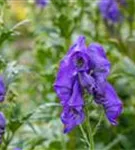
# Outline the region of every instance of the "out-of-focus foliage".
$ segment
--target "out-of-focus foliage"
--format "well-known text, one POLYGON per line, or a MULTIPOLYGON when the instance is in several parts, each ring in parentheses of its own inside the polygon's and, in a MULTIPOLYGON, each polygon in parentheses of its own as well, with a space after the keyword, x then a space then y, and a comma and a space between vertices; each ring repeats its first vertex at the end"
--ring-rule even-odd
MULTIPOLYGON (((102 18, 98 9, 98 0, 50 0, 47 6, 43 8, 37 6, 34 0, 0 0, 0 66, 1 74, 3 74, 8 88, 5 102, 0 104, 0 108, 4 113, 7 119, 6 133, 3 139, 3 143, 0 147, 3 150, 11 150, 16 147, 20 147, 24 150, 85 150, 85 144, 80 131, 78 127, 68 135, 64 135, 62 132, 62 124, 59 118, 61 110, 61 107, 55 93, 54 94, 53 86, 60 59, 64 56, 71 44, 78 35, 82 34, 86 36, 87 44, 90 42, 99 42, 104 46, 108 57, 112 64, 112 73, 109 78, 109 80, 114 86, 123 102, 124 111, 119 120, 119 124, 116 128, 110 125, 104 117, 104 119, 98 129, 97 133, 94 138, 95 140, 95 150, 135 150, 135 144, 134 140, 135 134, 135 63, 135 0, 127 0, 127 4, 126 8, 121 8, 123 12, 124 18, 121 22, 112 26, 112 28, 107 28, 105 23, 102 18)), ((99 120, 99 116, 102 108, 93 103, 90 107, 90 111, 93 128, 99 120)))

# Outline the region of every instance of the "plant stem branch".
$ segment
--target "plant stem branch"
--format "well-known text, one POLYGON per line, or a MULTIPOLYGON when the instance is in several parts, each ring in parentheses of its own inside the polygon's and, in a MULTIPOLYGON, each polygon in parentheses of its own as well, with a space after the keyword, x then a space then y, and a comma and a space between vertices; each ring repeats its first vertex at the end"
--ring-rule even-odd
POLYGON ((89 148, 90 150, 94 150, 94 140, 92 132, 92 128, 90 120, 89 112, 87 108, 86 110, 87 114, 87 130, 89 138, 90 147, 89 148))
POLYGON ((93 131, 93 135, 92 133, 93 137, 97 132, 98 128, 100 125, 102 121, 104 114, 104 112, 102 112, 100 116, 99 120, 95 127, 93 131))
POLYGON ((90 146, 89 139, 88 139, 87 135, 84 130, 82 125, 79 126, 82 133, 83 137, 85 140, 85 141, 90 148, 90 146))

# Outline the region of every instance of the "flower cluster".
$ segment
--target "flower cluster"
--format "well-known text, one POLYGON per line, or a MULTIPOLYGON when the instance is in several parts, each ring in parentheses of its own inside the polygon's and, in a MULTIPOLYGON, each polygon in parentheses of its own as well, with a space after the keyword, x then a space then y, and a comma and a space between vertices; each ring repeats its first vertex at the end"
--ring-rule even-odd
POLYGON ((75 43, 69 50, 63 59, 61 60, 59 69, 54 86, 54 88, 60 100, 63 107, 63 110, 61 115, 61 119, 64 125, 64 133, 68 133, 69 132, 76 126, 82 123, 83 122, 85 117, 83 107, 84 109, 84 103, 83 96, 84 90, 88 91, 88 93, 93 95, 95 102, 102 105, 104 107, 106 115, 111 124, 116 125, 117 121, 116 120, 121 113, 122 111, 122 103, 119 99, 115 91, 111 85, 107 82, 107 78, 110 73, 110 63, 107 58, 103 48, 100 44, 96 43, 93 43, 86 47, 85 42, 85 37, 81 36, 80 36, 75 43))
POLYGON ((120 8, 118 7, 123 6, 127 3, 126 2, 125 0, 100 0, 99 5, 99 9, 103 18, 114 23, 115 23, 121 20, 122 14, 121 16, 120 8))
MULTIPOLYGON (((5 132, 6 120, 2 112, 0 112, 0 144, 2 141, 2 137, 4 133, 5 132)), ((6 90, 6 89, 3 77, 1 75, 0 77, 0 102, 3 102, 5 98, 6 90)))

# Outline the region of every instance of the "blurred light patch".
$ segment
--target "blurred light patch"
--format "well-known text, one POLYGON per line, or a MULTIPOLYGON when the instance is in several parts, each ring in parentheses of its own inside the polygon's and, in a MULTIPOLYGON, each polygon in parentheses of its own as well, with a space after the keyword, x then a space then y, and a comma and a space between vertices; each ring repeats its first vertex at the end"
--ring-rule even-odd
POLYGON ((11 9, 17 20, 22 20, 26 19, 27 15, 27 11, 28 13, 25 3, 28 1, 22 0, 10 0, 9 3, 11 7, 11 9))

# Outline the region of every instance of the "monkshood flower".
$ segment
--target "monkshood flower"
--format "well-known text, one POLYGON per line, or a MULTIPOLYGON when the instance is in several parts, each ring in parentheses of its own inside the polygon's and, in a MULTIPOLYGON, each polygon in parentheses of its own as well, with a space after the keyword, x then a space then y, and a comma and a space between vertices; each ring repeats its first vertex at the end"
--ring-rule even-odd
POLYGON ((108 120, 114 125, 116 125, 116 120, 120 114, 122 110, 122 104, 117 95, 115 91, 112 87, 107 81, 107 78, 110 73, 110 63, 107 58, 103 48, 102 46, 96 43, 93 43, 87 48, 85 44, 85 37, 81 36, 80 36, 73 46, 71 47, 63 59, 61 60, 59 69, 54 86, 56 92, 60 100, 63 107, 63 110, 61 115, 61 119, 65 127, 64 129, 64 133, 68 133, 69 132, 76 126, 80 124, 84 121, 85 116, 83 111, 84 103, 83 95, 85 88, 88 93, 93 95, 95 102, 103 106, 105 110, 108 120))
POLYGON ((126 1, 122 0, 100 0, 99 5, 99 9, 103 18, 114 23, 115 23, 121 20, 122 15, 121 14, 119 7, 119 5, 124 5, 124 2, 126 1))
POLYGON ((5 131, 6 121, 6 120, 2 112, 0 112, 0 145, 2 141, 2 137, 5 131))
POLYGON ((0 77, 0 102, 3 102, 5 98, 6 90, 6 88, 3 77, 1 75, 0 77))
POLYGON ((41 7, 44 7, 48 4, 48 0, 36 0, 36 4, 41 7))

